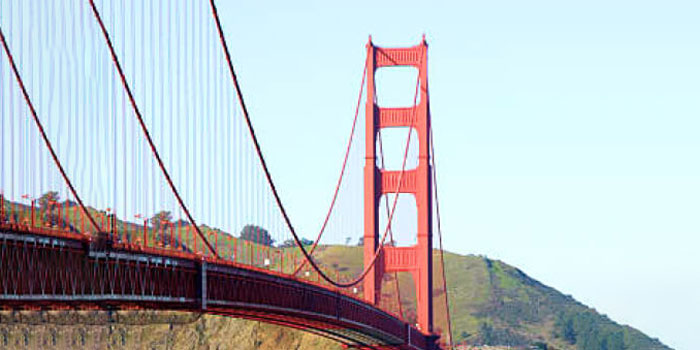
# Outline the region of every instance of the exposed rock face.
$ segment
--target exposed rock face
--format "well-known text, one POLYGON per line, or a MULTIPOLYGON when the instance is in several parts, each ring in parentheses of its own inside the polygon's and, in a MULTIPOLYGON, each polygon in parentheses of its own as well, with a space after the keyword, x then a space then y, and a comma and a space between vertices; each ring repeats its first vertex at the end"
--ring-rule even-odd
POLYGON ((5 311, 0 314, 0 348, 9 350, 30 349, 93 349, 188 350, 192 349, 201 350, 217 349, 221 350, 278 349, 342 349, 340 345, 330 340, 307 333, 278 326, 252 321, 217 316, 170 312, 77 312, 73 311, 55 312, 36 312, 32 311, 14 312, 5 311))

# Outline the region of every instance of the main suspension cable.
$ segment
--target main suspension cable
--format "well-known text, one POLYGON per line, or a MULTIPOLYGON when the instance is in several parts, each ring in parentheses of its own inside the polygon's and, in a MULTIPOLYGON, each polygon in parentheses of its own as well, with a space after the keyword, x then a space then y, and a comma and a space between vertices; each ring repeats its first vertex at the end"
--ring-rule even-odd
POLYGON ((63 178, 77 202, 95 230, 95 232, 100 232, 99 226, 95 220, 89 212, 78 194, 60 162, 56 153, 45 131, 23 82, 1 28, 0 29, 0 39, 16 79, 21 90, 24 98, 29 108, 34 121, 47 147, 54 162, 63 178))

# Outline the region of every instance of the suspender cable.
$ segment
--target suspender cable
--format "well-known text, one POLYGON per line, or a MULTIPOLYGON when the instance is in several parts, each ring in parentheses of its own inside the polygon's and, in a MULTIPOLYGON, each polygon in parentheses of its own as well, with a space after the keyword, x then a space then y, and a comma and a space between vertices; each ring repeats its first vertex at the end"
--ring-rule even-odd
POLYGON ((51 143, 46 134, 32 102, 25 87, 3 33, 1 28, 0 31, 0 39, 16 79, 32 115, 34 121, 50 153, 52 158, 60 173, 76 200, 82 208, 83 212, 89 220, 96 232, 100 232, 99 227, 94 219, 85 206, 63 168, 53 148, 51 143))
MULTIPOLYGON (((352 144, 356 128, 362 96, 364 89, 366 75, 368 63, 368 59, 366 59, 362 75, 360 92, 359 93, 350 135, 346 148, 346 150, 340 173, 329 208, 319 233, 313 244, 309 250, 309 254, 312 255, 322 236, 328 223, 338 196, 344 175, 352 144)), ((305 261, 301 261, 303 262, 294 270, 292 274, 295 275, 306 265, 305 261)), ((369 55, 369 46, 368 48, 367 55, 369 55)))
POLYGON ((165 166, 158 153, 154 143, 149 133, 135 100, 122 69, 108 33, 97 8, 93 0, 89 0, 94 15, 100 27, 111 54, 113 62, 121 79, 123 86, 128 96, 133 109, 152 152, 168 184, 176 198, 181 208, 196 231, 199 237, 203 240, 210 252, 212 252, 214 257, 218 257, 212 246, 206 238, 201 232, 194 219, 185 205, 165 167, 165 166))

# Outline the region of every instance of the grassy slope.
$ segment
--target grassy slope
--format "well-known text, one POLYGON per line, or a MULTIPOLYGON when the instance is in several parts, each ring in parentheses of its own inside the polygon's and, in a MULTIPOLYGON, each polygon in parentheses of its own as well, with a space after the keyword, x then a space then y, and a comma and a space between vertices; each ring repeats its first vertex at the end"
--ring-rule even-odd
MULTIPOLYGON (((562 349, 587 349, 584 337, 583 324, 577 331, 576 343, 572 344, 565 339, 555 325, 562 317, 577 320, 583 319, 589 320, 587 332, 596 334, 600 338, 607 334, 618 335, 624 338, 624 347, 637 350, 670 349, 656 340, 648 337, 634 328, 617 324, 605 316, 567 296, 529 277, 519 270, 502 262, 480 257, 449 254, 447 261, 448 280, 452 306, 456 340, 466 340, 472 342, 483 342, 485 337, 484 331, 491 330, 491 339, 497 339, 496 343, 510 342, 514 345, 525 343, 544 342, 562 349), (472 287, 474 282, 478 283, 476 288, 472 287)), ((588 344, 589 348, 601 348, 599 344, 588 344)))
MULTIPOLYGON (((556 326, 557 321, 563 317, 578 319, 583 316, 589 322, 590 331, 601 336, 607 334, 620 334, 624 339, 624 344, 628 349, 641 350, 669 349, 666 346, 631 327, 619 325, 573 299, 529 277, 519 270, 502 262, 475 256, 463 256, 446 252, 445 257, 453 332, 456 341, 477 344, 486 343, 517 346, 543 342, 560 349, 583 349, 584 335, 580 329, 577 344, 572 344, 562 337, 556 326)), ((357 274, 362 268, 362 251, 361 247, 330 246, 319 249, 317 257, 329 266, 336 265, 357 274)), ((442 287, 436 280, 434 301, 436 329, 446 329, 442 287)), ((402 301, 405 313, 414 307, 412 281, 409 275, 400 275, 402 301)), ((390 299, 395 287, 391 276, 384 281, 384 289, 390 291, 385 296, 390 299)), ((442 272, 437 253, 434 257, 436 277, 442 272)))

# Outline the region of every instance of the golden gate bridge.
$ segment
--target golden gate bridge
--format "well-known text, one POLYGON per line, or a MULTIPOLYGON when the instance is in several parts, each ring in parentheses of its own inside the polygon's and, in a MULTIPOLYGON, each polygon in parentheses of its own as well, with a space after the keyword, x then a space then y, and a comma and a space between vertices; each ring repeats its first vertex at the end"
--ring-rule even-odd
POLYGON ((122 309, 180 310, 252 319, 298 328, 337 340, 350 347, 392 349, 435 349, 452 347, 449 313, 442 249, 428 89, 426 37, 416 46, 401 48, 378 47, 370 38, 351 132, 329 208, 313 242, 297 232, 276 188, 249 115, 214 1, 186 2, 116 2, 91 0, 44 2, 0 2, 0 37, 4 51, 0 63, 0 290, 0 307, 13 310, 122 309), (379 102, 375 73, 391 67, 411 67, 417 71, 412 106, 384 107, 379 102), (362 269, 351 269, 343 255, 331 266, 319 258, 346 236, 347 242, 354 236, 362 242, 362 269), (386 168, 381 131, 388 128, 407 130, 400 169, 386 168), (399 198, 409 198, 416 208, 410 221, 398 217, 399 198), (406 220, 411 243, 400 245, 393 237, 406 220), (362 117, 365 125, 364 143, 359 132, 362 117), (407 275, 414 283, 400 283, 407 275))

